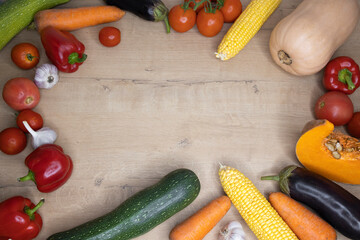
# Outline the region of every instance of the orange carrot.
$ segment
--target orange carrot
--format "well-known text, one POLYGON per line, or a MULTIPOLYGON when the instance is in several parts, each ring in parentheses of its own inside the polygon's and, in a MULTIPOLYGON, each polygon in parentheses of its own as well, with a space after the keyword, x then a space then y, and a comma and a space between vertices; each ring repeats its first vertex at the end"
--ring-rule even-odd
POLYGON ((276 192, 269 195, 269 200, 271 204, 296 235, 300 240, 336 240, 336 231, 329 224, 314 213, 295 200, 280 192, 276 192))
POLYGON ((56 28, 61 30, 70 31, 85 27, 116 21, 120 19, 124 16, 125 12, 122 10, 114 6, 94 6, 92 7, 86 7, 66 9, 51 9, 40 11, 36 14, 34 20, 37 30, 40 32, 46 27, 51 25, 56 28))
POLYGON ((170 240, 198 240, 203 239, 208 232, 223 218, 231 206, 231 200, 226 196, 222 196, 216 199, 215 199, 184 221, 173 228, 170 234, 170 240))

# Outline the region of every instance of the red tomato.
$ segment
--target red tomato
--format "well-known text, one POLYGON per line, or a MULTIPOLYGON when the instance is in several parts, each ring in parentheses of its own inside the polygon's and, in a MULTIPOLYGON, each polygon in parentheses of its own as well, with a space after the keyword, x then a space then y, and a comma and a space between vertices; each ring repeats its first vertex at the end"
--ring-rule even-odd
POLYGON ((168 18, 170 26, 176 31, 179 32, 185 32, 189 30, 195 25, 196 21, 196 12, 191 8, 185 9, 180 6, 182 5, 176 5, 169 11, 168 18))
MULTIPOLYGON (((202 9, 204 8, 205 2, 204 2, 198 6, 196 10, 196 14, 197 13, 202 9)), ((195 6, 194 2, 192 0, 189 4, 189 7, 194 8, 195 6)), ((198 3, 203 0, 195 0, 196 3, 198 3)), ((189 2, 189 0, 184 0, 184 2, 189 2)))
POLYGON ((39 52, 38 50, 33 44, 29 43, 20 43, 12 48, 11 55, 12 61, 19 67, 23 69, 30 69, 34 67, 38 64, 39 60, 39 52))
POLYGON ((21 111, 17 117, 16 121, 19 128, 23 131, 27 133, 28 131, 25 127, 23 123, 23 121, 27 121, 27 122, 34 131, 38 130, 43 127, 43 119, 41 115, 40 114, 29 109, 28 109, 21 111))
POLYGON ((356 138, 360 138, 360 112, 355 112, 357 113, 354 113, 351 119, 348 123, 347 126, 347 130, 350 135, 356 138))
POLYGON ((326 119, 331 122, 336 126, 346 125, 350 120, 352 118, 354 109, 353 104, 350 98, 345 94, 341 92, 337 91, 330 91, 321 96, 316 103, 315 108, 315 114, 318 119, 326 119))
POLYGON ((4 129, 0 134, 0 150, 6 154, 13 155, 17 154, 24 150, 26 146, 27 141, 25 133, 18 128, 12 127, 10 128, 4 129))
POLYGON ((99 33, 99 40, 101 43, 103 45, 107 47, 113 47, 119 44, 121 40, 121 34, 120 30, 114 27, 105 27, 101 29, 99 33))
POLYGON ((38 88, 32 80, 25 78, 14 78, 8 81, 7 81, 3 88, 2 96, 6 103, 15 110, 20 111, 26 109, 31 109, 35 107, 39 103, 40 99, 40 93, 38 88))
POLYGON ((215 10, 215 13, 207 12, 206 13, 205 8, 203 8, 198 14, 196 23, 198 29, 201 34, 207 37, 212 37, 216 35, 220 32, 222 27, 224 23, 224 19, 223 15, 220 10, 215 10))
POLYGON ((220 10, 223 14, 224 18, 224 22, 228 23, 232 23, 233 22, 238 18, 242 11, 242 3, 239 1, 241 0, 224 0, 224 4, 221 8, 220 10))

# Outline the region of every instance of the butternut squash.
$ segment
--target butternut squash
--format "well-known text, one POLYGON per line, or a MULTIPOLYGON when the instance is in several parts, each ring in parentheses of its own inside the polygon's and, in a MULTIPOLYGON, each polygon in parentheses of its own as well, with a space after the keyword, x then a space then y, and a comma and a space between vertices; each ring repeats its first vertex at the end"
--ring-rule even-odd
POLYGON ((334 131, 334 125, 330 122, 326 120, 313 120, 305 125, 303 132, 296 145, 296 154, 298 159, 307 169, 334 181, 351 184, 360 184, 360 141, 339 131, 334 131))
POLYGON ((272 31, 269 44, 270 48, 270 52, 276 64, 289 73, 300 76, 313 74, 319 72, 328 62, 335 52, 349 37, 357 25, 359 18, 359 6, 357 0, 303 0, 294 11, 280 21, 272 31))

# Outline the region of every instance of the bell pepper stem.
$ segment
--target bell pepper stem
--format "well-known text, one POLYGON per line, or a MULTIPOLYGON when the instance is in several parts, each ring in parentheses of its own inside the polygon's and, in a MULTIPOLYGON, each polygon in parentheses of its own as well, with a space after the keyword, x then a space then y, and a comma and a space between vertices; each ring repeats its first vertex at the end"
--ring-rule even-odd
POLYGON ((82 57, 80 58, 78 53, 76 52, 71 53, 68 57, 68 62, 69 64, 82 63, 86 60, 87 56, 86 54, 82 54, 82 57))
POLYGON ((44 204, 45 200, 45 199, 42 198, 39 202, 35 207, 31 209, 30 207, 26 206, 25 205, 24 211, 30 218, 30 220, 34 220, 35 219, 35 215, 34 215, 37 210, 44 204))
POLYGON ((343 83, 345 83, 348 87, 349 90, 353 90, 355 87, 354 83, 352 81, 352 72, 346 68, 345 68, 341 70, 340 70, 338 74, 338 80, 343 83))
POLYGON ((33 172, 32 172, 30 169, 28 173, 26 176, 16 179, 20 182, 28 181, 30 180, 34 182, 36 182, 35 180, 35 176, 33 172))

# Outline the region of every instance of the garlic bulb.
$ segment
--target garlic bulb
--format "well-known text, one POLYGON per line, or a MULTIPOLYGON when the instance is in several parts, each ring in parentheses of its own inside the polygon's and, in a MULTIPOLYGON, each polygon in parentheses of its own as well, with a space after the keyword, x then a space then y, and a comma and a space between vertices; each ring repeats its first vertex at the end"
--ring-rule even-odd
POLYGON ((28 121, 23 121, 23 123, 25 127, 29 132, 32 136, 32 138, 31 143, 33 148, 35 149, 40 146, 46 144, 50 144, 54 143, 57 137, 57 135, 55 131, 47 127, 44 127, 36 131, 33 130, 27 122, 28 121))
POLYGON ((245 240, 245 233, 243 230, 242 226, 239 222, 235 221, 232 221, 227 224, 227 225, 223 227, 224 228, 220 231, 219 240, 245 240))
POLYGON ((36 71, 34 81, 37 87, 40 88, 50 89, 51 88, 57 83, 59 79, 58 70, 56 66, 51 64, 43 64, 43 65, 36 69, 36 71))

